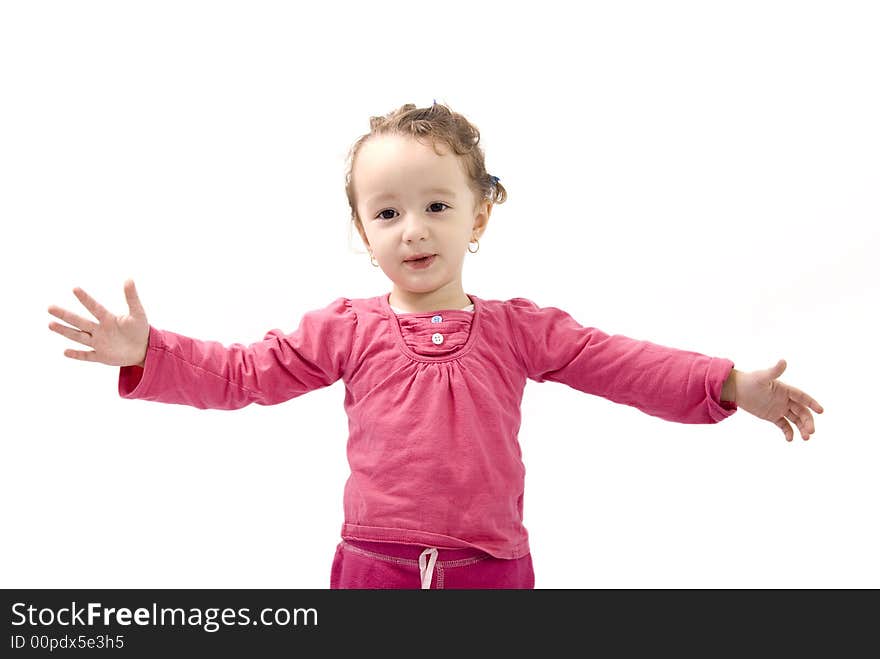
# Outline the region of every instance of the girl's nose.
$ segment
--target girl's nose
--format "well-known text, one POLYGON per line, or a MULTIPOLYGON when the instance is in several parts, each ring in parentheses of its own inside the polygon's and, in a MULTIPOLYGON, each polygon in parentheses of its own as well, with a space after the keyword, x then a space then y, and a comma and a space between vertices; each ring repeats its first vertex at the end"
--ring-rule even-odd
POLYGON ((427 230, 427 218, 417 213, 409 213, 403 220, 404 232, 408 234, 410 233, 419 235, 424 234, 427 230))

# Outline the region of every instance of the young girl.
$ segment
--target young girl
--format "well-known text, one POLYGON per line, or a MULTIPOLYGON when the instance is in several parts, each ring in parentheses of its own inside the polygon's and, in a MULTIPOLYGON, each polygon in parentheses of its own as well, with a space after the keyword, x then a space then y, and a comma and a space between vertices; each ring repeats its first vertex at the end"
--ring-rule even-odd
POLYGON ((51 323, 48 328, 93 350, 64 352, 66 357, 120 367, 118 387, 121 397, 227 410, 280 403, 343 379, 350 434, 347 449, 351 472, 344 490, 344 522, 331 571, 330 588, 534 588, 528 533, 523 525, 524 468, 518 439, 521 400, 527 378, 539 382, 551 380, 678 423, 718 423, 740 408, 776 424, 791 442, 793 422, 805 440, 815 431, 811 410, 822 414, 823 408, 803 391, 778 381, 786 362, 762 371, 739 372, 731 360, 675 349, 582 326, 561 308, 539 306, 527 298, 487 299, 463 292, 462 271, 465 250, 476 254, 494 204, 506 201, 506 189, 485 168, 478 130, 461 115, 436 102, 427 109, 408 104, 383 117, 371 117, 370 131, 355 142, 349 156, 346 189, 354 224, 369 251, 373 267, 380 267, 392 282, 391 292, 360 300, 340 296, 325 307, 307 312, 291 334, 271 329, 260 343, 230 345, 195 339, 149 325, 132 279, 123 286, 130 312, 116 317, 78 287, 73 292, 98 322, 51 305, 48 312, 74 327, 51 323))

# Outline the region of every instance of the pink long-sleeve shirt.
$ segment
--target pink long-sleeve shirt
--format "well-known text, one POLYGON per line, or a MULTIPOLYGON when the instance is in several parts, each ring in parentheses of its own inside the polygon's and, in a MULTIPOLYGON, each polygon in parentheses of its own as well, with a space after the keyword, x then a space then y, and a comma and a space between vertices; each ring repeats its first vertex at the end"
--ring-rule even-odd
POLYGON ((121 397, 232 411, 250 404, 275 405, 342 379, 345 385, 344 407, 349 419, 348 459, 352 470, 344 491, 343 538, 445 547, 475 547, 499 558, 520 558, 529 552, 528 534, 523 524, 524 469, 518 437, 521 401, 527 378, 537 382, 555 381, 666 420, 683 423, 717 423, 737 411, 736 403, 720 401, 721 387, 735 364, 731 360, 680 350, 580 325, 570 314, 556 307, 540 307, 529 299, 485 300, 469 293, 474 310, 444 309, 428 313, 394 313, 386 294, 369 298, 338 298, 325 307, 304 314, 296 331, 270 330, 263 340, 248 345, 199 340, 151 326, 145 365, 121 367, 118 388, 121 397))

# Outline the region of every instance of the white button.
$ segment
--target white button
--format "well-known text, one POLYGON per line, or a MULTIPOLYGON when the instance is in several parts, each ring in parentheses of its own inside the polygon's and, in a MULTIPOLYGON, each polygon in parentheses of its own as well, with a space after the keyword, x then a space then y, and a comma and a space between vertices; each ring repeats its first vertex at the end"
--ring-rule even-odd
POLYGON ((440 344, 443 342, 444 338, 440 333, 436 333, 432 335, 432 340, 434 344, 440 344))
POLYGON ((442 322, 442 316, 438 315, 436 315, 431 318, 431 322, 434 323, 442 322))

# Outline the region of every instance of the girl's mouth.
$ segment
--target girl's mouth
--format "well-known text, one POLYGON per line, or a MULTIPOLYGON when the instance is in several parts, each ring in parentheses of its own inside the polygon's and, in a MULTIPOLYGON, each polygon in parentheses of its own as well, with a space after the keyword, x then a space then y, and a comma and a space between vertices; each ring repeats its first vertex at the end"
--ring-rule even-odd
POLYGON ((416 269, 423 269, 428 267, 432 264, 435 259, 436 255, 431 256, 418 259, 404 262, 407 266, 416 269))

